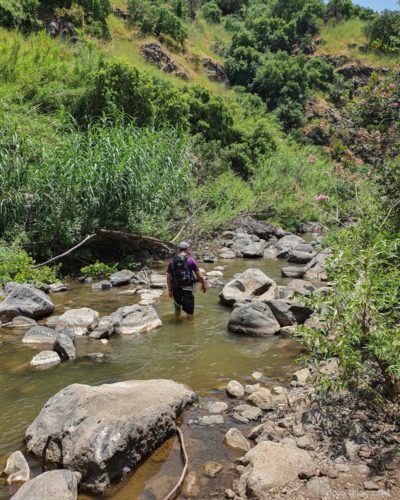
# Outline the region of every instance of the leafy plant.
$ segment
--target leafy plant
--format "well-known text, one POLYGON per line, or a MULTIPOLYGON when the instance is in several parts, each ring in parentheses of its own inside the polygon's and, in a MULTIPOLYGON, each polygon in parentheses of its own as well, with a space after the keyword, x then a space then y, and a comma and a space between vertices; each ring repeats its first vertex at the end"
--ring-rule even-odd
POLYGON ((117 264, 111 265, 111 266, 102 262, 96 261, 95 263, 83 267, 79 270, 83 275, 93 277, 108 277, 117 270, 117 264))

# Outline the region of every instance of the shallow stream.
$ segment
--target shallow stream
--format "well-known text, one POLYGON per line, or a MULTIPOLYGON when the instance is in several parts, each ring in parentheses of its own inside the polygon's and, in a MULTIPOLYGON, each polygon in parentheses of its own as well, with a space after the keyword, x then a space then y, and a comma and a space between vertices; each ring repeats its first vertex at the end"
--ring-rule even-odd
MULTIPOLYGON (((24 432, 50 396, 71 383, 101 384, 133 379, 168 378, 187 384, 200 395, 200 404, 185 411, 181 421, 190 459, 190 469, 197 471, 200 481, 200 498, 223 498, 224 489, 229 486, 234 474, 232 462, 238 456, 224 445, 223 434, 234 425, 245 431, 247 427, 232 421, 227 414, 224 424, 210 428, 192 427, 186 423, 194 416, 208 414, 200 405, 212 398, 226 399, 223 386, 233 378, 243 383, 251 383, 251 373, 258 370, 264 372, 266 385, 289 381, 301 349, 296 340, 278 337, 266 338, 245 337, 229 333, 226 328, 230 310, 218 303, 219 288, 210 288, 206 294, 196 291, 196 315, 193 321, 175 320, 171 302, 165 292, 155 307, 163 323, 161 328, 140 336, 113 336, 107 345, 88 338, 77 338, 77 351, 79 355, 100 351, 110 355, 105 362, 99 363, 83 358, 44 370, 33 369, 28 365, 36 350, 21 343, 24 331, 0 329, 1 338, 0 355, 0 467, 11 452, 23 448, 24 432), (222 472, 213 480, 202 475, 202 467, 207 460, 217 460, 225 466, 222 472)), ((180 475, 182 464, 176 438, 171 438, 155 453, 145 461, 128 481, 112 490, 107 497, 120 500, 160 500, 174 485, 180 475)), ((119 307, 137 302, 138 296, 120 293, 132 287, 122 287, 100 292, 91 290, 91 286, 71 282, 67 292, 51 295, 56 307, 55 314, 62 314, 66 308, 91 307, 102 315, 109 314, 119 307)), ((281 278, 280 267, 287 265, 285 261, 271 260, 238 260, 232 261, 221 261, 217 264, 204 266, 208 272, 217 265, 225 265, 224 280, 250 267, 257 267, 280 284, 290 281, 281 278)), ((15 490, 0 482, 0 499, 8 499, 15 490)), ((31 462, 33 473, 41 473, 38 464, 31 462)), ((231 400, 230 408, 240 403, 231 400)), ((82 500, 90 497, 81 495, 82 500)))

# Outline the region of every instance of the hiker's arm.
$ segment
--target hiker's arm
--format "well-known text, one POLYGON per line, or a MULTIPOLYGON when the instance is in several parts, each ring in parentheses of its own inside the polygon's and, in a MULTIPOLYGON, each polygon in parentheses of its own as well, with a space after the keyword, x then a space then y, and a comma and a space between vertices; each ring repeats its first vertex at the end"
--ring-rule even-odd
POLYGON ((203 292, 204 294, 207 290, 207 285, 205 280, 203 276, 202 277, 202 273, 198 270, 199 271, 195 271, 196 276, 198 281, 201 283, 201 289, 203 292))
POLYGON ((169 296, 170 297, 174 296, 173 295, 172 290, 171 275, 168 271, 167 274, 167 285, 169 296))

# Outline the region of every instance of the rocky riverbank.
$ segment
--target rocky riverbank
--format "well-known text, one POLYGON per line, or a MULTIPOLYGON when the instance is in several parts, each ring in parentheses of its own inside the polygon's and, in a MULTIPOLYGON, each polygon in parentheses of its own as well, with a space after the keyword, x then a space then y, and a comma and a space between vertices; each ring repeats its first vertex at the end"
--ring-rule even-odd
MULTIPOLYGON (((140 462, 157 449, 176 429, 175 421, 182 409, 190 402, 193 406, 187 412, 186 431, 197 429, 206 440, 207 433, 238 456, 237 463, 221 463, 216 456, 202 464, 191 465, 181 493, 182 497, 251 499, 264 498, 351 498, 387 496, 396 498, 398 487, 396 452, 398 427, 382 414, 375 412, 353 394, 343 392, 332 400, 316 398, 311 380, 320 373, 336 378, 338 368, 336 360, 318 367, 310 366, 294 373, 292 383, 287 386, 274 384, 262 371, 252 373, 253 384, 234 379, 222 388, 216 379, 217 399, 202 398, 195 404, 196 395, 181 384, 165 380, 130 381, 98 386, 75 384, 66 387, 52 397, 28 428, 25 435, 26 450, 48 467, 55 467, 60 470, 43 473, 34 479, 23 454, 17 451, 9 457, 5 470, 8 483, 25 482, 13 498, 33 498, 38 490, 54 497, 77 498, 77 490, 106 493, 111 485, 127 478, 140 462)), ((290 337, 298 325, 305 323, 311 326, 317 321, 304 299, 314 293, 329 293, 324 264, 331 251, 322 245, 316 225, 307 228, 317 232, 309 241, 268 224, 244 218, 222 234, 197 256, 210 266, 205 276, 210 285, 219 288, 219 301, 227 308, 231 308, 227 329, 243 337, 290 337), (277 258, 287 260, 291 265, 282 267, 281 272, 286 281, 282 286, 258 268, 260 258, 264 262, 277 258), (232 276, 229 268, 236 259, 251 259, 252 267, 232 276)), ((30 285, 10 283, 4 289, 5 300, 0 303, 0 317, 10 331, 23 331, 22 344, 42 349, 31 361, 32 369, 48 368, 62 362, 73 363, 82 358, 81 343, 83 339, 95 346, 106 344, 118 335, 139 339, 144 333, 160 329, 163 319, 155 309, 165 287, 165 276, 156 270, 144 269, 135 273, 129 270, 118 271, 105 280, 85 284, 96 298, 117 288, 121 298, 132 304, 119 307, 109 314, 102 315, 90 307, 74 307, 52 316, 58 292, 66 291, 65 283, 40 290, 30 285)), ((153 487, 154 499, 161 499, 168 493, 161 487, 153 487)), ((91 359, 108 361, 103 352, 91 352, 91 359)))

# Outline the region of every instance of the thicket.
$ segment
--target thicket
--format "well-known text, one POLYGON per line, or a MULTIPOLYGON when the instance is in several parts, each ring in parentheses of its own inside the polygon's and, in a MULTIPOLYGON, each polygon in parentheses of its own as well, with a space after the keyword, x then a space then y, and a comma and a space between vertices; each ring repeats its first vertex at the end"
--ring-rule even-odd
POLYGON ((371 20, 367 24, 364 31, 371 47, 386 52, 398 52, 400 49, 400 11, 393 11, 385 10, 379 15, 377 15, 371 20))

